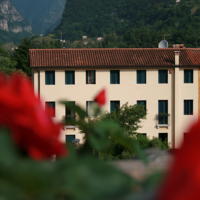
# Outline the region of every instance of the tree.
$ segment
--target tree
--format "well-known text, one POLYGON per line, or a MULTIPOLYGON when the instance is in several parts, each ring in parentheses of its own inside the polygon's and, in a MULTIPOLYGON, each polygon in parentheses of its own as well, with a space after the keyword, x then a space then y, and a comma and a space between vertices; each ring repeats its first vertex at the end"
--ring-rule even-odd
POLYGON ((8 74, 14 72, 18 70, 15 67, 16 63, 11 57, 10 52, 9 52, 2 47, 0 47, 0 71, 8 74))
POLYGON ((31 70, 29 64, 29 57, 28 52, 29 54, 29 49, 34 48, 42 49, 43 48, 57 48, 61 47, 60 41, 54 38, 53 35, 49 35, 49 36, 42 37, 38 37, 26 38, 22 40, 18 47, 15 51, 13 55, 13 59, 16 63, 16 68, 21 70, 25 72, 27 75, 31 76, 31 70))
POLYGON ((116 122, 125 130, 128 135, 133 135, 137 133, 137 129, 140 127, 139 124, 141 121, 141 119, 144 119, 146 115, 146 112, 143 106, 141 105, 128 105, 127 103, 117 110, 117 111, 109 113, 104 114, 101 118, 101 120, 112 120, 116 122))

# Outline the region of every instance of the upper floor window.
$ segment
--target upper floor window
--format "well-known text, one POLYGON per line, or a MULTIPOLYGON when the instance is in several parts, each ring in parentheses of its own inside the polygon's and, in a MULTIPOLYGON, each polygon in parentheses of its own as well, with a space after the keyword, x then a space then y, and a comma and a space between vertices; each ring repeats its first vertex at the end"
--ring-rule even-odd
POLYGON ((193 70, 187 69, 185 69, 184 72, 184 83, 193 83, 193 70))
POLYGON ((184 115, 193 115, 193 100, 184 100, 184 115))
POLYGON ((158 124, 168 124, 168 100, 159 100, 158 103, 158 124))
POLYGON ((96 84, 96 71, 94 70, 87 70, 86 73, 86 84, 96 84))
POLYGON ((55 85, 55 71, 45 71, 45 84, 48 85, 55 85))
POLYGON ((110 112, 114 112, 120 109, 120 101, 110 101, 110 112))
POLYGON ((86 111, 89 117, 90 117, 94 116, 95 112, 94 114, 95 110, 95 102, 93 101, 86 101, 86 111))
POLYGON ((137 103, 139 105, 143 106, 143 107, 146 113, 146 100, 138 100, 137 103))
POLYGON ((51 116, 54 117, 55 117, 55 109, 56 105, 54 101, 47 101, 49 102, 45 102, 45 104, 46 108, 48 106, 50 108, 51 116))
POLYGON ((75 114, 74 110, 73 110, 69 107, 75 105, 75 101, 68 101, 67 103, 69 106, 66 105, 65 108, 65 119, 68 120, 74 120, 75 118, 75 114))
POLYGON ((158 82, 161 83, 168 83, 168 70, 159 70, 158 73, 158 82))
POLYGON ((111 70, 110 73, 110 83, 113 84, 120 84, 120 71, 118 70, 111 70))
POLYGON ((75 71, 65 71, 65 84, 70 85, 75 84, 75 71))
POLYGON ((137 84, 145 84, 146 82, 146 70, 137 70, 137 84))

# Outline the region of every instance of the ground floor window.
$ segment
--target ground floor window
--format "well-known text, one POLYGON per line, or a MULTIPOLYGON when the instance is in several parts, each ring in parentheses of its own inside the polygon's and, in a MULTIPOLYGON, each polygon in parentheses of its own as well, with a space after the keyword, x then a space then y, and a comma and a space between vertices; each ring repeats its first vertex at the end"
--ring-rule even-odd
POLYGON ((159 132, 158 137, 162 142, 164 142, 168 143, 168 133, 160 133, 159 132))

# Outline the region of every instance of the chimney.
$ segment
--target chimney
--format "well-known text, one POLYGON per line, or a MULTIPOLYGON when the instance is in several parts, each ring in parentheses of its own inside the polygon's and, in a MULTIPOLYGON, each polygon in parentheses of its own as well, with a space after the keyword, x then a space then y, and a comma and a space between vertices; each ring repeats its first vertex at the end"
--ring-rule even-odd
POLYGON ((180 64, 180 51, 174 51, 175 55, 175 66, 179 66, 180 64))
POLYGON ((183 44, 173 44, 173 48, 185 48, 185 45, 183 44))

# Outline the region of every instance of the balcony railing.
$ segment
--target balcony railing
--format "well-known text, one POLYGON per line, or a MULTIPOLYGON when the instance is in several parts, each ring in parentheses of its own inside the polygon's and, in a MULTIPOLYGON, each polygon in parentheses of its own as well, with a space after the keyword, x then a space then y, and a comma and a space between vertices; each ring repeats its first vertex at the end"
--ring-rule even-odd
POLYGON ((157 116, 157 122, 158 126, 168 126, 169 122, 168 124, 169 120, 169 114, 167 113, 159 113, 157 116))

